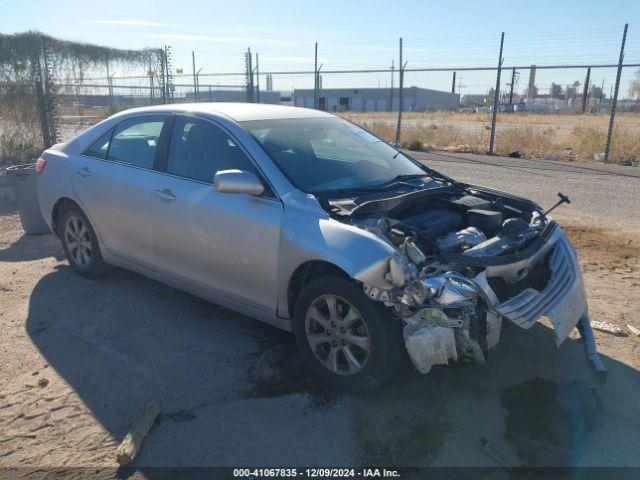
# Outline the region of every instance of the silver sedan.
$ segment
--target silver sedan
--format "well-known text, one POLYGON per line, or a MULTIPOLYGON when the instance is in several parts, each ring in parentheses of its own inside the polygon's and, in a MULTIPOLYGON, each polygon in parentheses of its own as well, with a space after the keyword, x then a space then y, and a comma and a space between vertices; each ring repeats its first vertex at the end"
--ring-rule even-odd
POLYGON ((286 330, 293 331, 303 356, 318 375, 340 389, 370 390, 390 378, 406 354, 418 370, 426 374, 432 367, 463 359, 484 363, 491 348, 498 342, 503 319, 528 329, 544 314, 552 320, 559 345, 576 325, 584 336, 588 355, 598 369, 603 369, 593 345, 583 285, 574 250, 558 225, 533 202, 497 191, 462 184, 427 167, 358 126, 325 112, 291 107, 228 103, 168 105, 130 110, 114 115, 68 142, 47 150, 37 162, 39 201, 44 217, 61 240, 71 268, 81 275, 94 278, 119 265, 286 330))

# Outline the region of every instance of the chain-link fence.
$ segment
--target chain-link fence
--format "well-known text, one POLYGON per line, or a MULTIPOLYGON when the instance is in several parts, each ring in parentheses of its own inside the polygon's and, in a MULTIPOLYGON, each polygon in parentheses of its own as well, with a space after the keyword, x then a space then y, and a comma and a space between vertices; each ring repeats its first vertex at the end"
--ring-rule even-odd
POLYGON ((34 32, 12 35, 0 35, 0 163, 19 163, 32 161, 39 151, 61 141, 68 140, 75 133, 121 109, 171 101, 172 89, 170 56, 167 49, 121 50, 61 40, 34 32), (146 83, 129 74, 146 69, 146 83))
POLYGON ((249 50, 237 59, 237 71, 209 72, 197 67, 197 52, 190 52, 191 69, 174 68, 171 48, 125 51, 61 41, 40 35, 0 36, 3 46, 0 61, 0 158, 25 159, 44 146, 69 137, 97 121, 123 109, 161 103, 207 102, 254 102, 292 105, 334 112, 364 126, 390 141, 412 149, 443 149, 456 152, 486 153, 506 156, 637 164, 640 158, 640 63, 626 61, 640 58, 640 50, 635 46, 624 55, 618 31, 594 32, 590 52, 583 48, 569 57, 577 62, 562 62, 561 47, 566 44, 581 44, 569 32, 537 38, 505 38, 501 56, 500 36, 432 42, 376 46, 354 42, 331 46, 334 51, 330 59, 318 55, 317 43, 307 59, 291 58, 299 68, 268 68, 272 61, 269 56, 260 57, 249 50), (527 55, 518 53, 523 45, 528 45, 527 55))
POLYGON ((16 36, 8 36, 0 35, 0 159, 10 159, 14 162, 26 161, 44 146, 43 137, 50 139, 52 134, 48 127, 51 117, 52 105, 45 101, 45 93, 50 87, 46 80, 46 71, 43 64, 43 45, 39 38, 30 35, 16 36))

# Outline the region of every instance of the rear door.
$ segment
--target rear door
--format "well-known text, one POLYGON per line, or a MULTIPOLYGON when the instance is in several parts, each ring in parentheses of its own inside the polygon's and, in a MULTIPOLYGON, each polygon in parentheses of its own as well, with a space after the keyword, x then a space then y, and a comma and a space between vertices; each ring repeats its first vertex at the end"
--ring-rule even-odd
POLYGON ((127 118, 97 140, 82 156, 78 157, 73 182, 74 190, 84 209, 97 231, 103 246, 108 252, 153 269, 155 259, 150 204, 154 195, 153 188, 159 174, 154 168, 162 154, 161 139, 169 116, 153 114, 127 118))
POLYGON ((162 272, 178 280, 270 314, 275 314, 277 303, 277 273, 280 225, 283 208, 281 203, 272 192, 264 177, 237 140, 219 125, 211 121, 191 116, 176 116, 166 166, 166 175, 156 179, 152 189, 163 193, 153 199, 151 213, 157 245, 157 265, 162 272), (266 192, 260 196, 216 192, 212 184, 216 171, 229 169, 249 170, 263 180, 266 192))

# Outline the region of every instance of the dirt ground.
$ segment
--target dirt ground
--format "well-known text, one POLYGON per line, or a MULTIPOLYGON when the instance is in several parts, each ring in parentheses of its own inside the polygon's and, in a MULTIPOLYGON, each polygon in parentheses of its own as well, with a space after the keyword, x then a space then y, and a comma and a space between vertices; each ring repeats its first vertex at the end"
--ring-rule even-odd
MULTIPOLYGON (((640 466, 640 337, 595 332, 598 348, 609 373, 605 386, 592 374, 575 332, 556 350, 552 331, 542 322, 528 331, 504 324, 501 341, 484 365, 462 364, 435 368, 428 376, 419 375, 407 361, 390 385, 366 395, 339 394, 324 387, 301 363, 289 334, 129 272, 118 270, 100 280, 84 280, 71 271, 54 236, 25 236, 3 176, 0 187, 0 467, 11 468, 14 475, 27 477, 30 470, 58 467, 90 467, 115 472, 115 448, 142 407, 150 400, 158 402, 162 411, 134 465, 142 476, 153 477, 153 466, 289 466, 293 465, 500 466, 480 445, 514 465, 640 466)), ((640 242, 637 227, 622 232, 575 221, 564 224, 581 257, 593 320, 640 326, 640 242)))

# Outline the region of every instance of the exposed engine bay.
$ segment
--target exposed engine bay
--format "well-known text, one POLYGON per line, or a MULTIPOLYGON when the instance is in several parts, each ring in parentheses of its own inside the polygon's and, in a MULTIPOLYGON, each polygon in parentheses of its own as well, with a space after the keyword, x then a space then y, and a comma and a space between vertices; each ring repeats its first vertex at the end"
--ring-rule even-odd
POLYGON ((408 189, 372 198, 328 201, 328 210, 337 218, 374 233, 391 244, 397 253, 390 258, 384 278, 386 287, 363 284, 364 291, 371 300, 383 302, 403 321, 406 348, 414 365, 422 373, 428 373, 432 366, 463 358, 484 364, 489 350, 498 343, 503 319, 509 320, 523 328, 530 328, 543 315, 549 317, 555 329, 558 346, 583 317, 588 319, 586 299, 575 252, 562 230, 534 202, 478 187, 452 185, 432 180, 417 190, 408 189))

